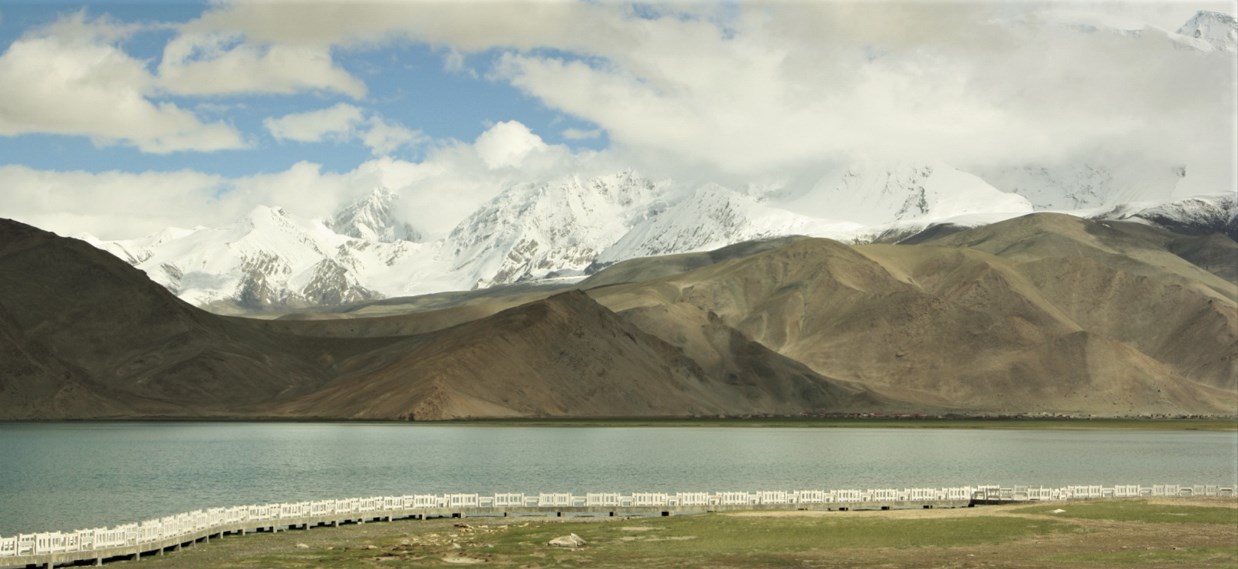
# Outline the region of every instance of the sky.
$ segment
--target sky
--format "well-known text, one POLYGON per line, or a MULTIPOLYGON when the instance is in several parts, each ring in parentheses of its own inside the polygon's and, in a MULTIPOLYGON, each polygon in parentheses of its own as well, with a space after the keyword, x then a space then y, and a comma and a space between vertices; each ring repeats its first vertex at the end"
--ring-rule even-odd
POLYGON ((1169 39, 1200 8, 1234 14, 1233 2, 690 2, 635 4, 602 2, 190 1, 0 2, 0 214, 67 235, 89 234, 108 239, 134 238, 172 226, 221 225, 260 205, 276 205, 308 217, 322 217, 379 186, 399 191, 403 216, 425 235, 441 235, 480 204, 511 184, 634 170, 652 178, 743 187, 809 185, 824 172, 857 159, 947 164, 966 169, 1080 163, 1189 165, 1193 180, 1219 192, 1234 189, 1237 75, 1234 53, 1190 49, 1169 39))

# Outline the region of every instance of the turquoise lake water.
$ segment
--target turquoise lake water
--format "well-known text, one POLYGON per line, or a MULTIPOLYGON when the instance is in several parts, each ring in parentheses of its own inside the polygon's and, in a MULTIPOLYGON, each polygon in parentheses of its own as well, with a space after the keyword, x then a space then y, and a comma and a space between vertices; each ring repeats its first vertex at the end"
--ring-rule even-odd
POLYGON ((708 427, 515 427, 379 424, 217 423, 0 423, 0 535, 112 525, 205 507, 332 498, 450 492, 491 493, 776 490, 957 486, 985 484, 1062 486, 1072 484, 1238 484, 1238 433, 1167 431, 742 428, 708 427))

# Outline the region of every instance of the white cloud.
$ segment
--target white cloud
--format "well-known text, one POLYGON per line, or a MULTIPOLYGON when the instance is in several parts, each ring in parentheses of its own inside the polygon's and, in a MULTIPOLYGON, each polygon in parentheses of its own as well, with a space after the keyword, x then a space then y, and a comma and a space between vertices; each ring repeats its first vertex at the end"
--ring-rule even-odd
POLYGON ((516 121, 506 121, 495 124, 477 138, 475 145, 478 154, 490 169, 519 167, 530 153, 546 148, 546 145, 540 137, 533 133, 524 125, 516 121))
POLYGON ((316 142, 327 140, 342 142, 360 140, 376 156, 390 155, 403 148, 425 142, 427 138, 423 133, 386 120, 376 113, 368 113, 357 107, 344 102, 328 108, 300 113, 293 113, 279 117, 265 119, 262 124, 272 136, 279 140, 290 140, 300 142, 316 142))
POLYGON ((0 166, 0 187, 6 188, 0 196, 0 210, 7 217, 66 235, 88 233, 103 238, 128 238, 152 233, 170 226, 190 227, 199 224, 219 224, 226 216, 211 203, 224 180, 217 176, 191 171, 132 173, 114 171, 98 173, 75 171, 60 172, 36 170, 23 166, 0 166))
POLYGON ((464 66, 463 53, 499 46, 529 49, 545 45, 564 45, 584 50, 601 39, 631 45, 638 37, 620 25, 623 7, 581 2, 366 2, 239 1, 218 3, 196 20, 181 26, 181 35, 168 44, 159 70, 167 88, 181 94, 266 93, 290 93, 305 90, 337 91, 359 99, 367 93, 365 85, 331 60, 331 47, 366 48, 396 40, 409 40, 450 47, 443 64, 448 70, 474 73, 464 66))
POLYGON ((44 133, 88 136, 102 144, 132 144, 144 152, 161 153, 190 150, 201 151, 241 148, 246 145, 238 132, 225 123, 203 123, 191 112, 172 103, 153 101, 150 97, 157 92, 155 81, 142 62, 131 57, 115 45, 134 31, 132 27, 121 25, 106 19, 87 20, 83 11, 63 17, 49 26, 32 31, 11 44, 0 58, 0 85, 4 85, 4 93, 0 100, 0 135, 12 136, 30 133, 44 133))
POLYGON ((89 233, 104 239, 122 239, 143 236, 168 227, 219 226, 235 221, 258 205, 281 206, 297 215, 322 218, 380 186, 400 192, 400 215, 430 239, 444 235, 469 214, 510 185, 572 173, 585 177, 613 173, 624 166, 606 154, 585 150, 574 152, 562 145, 548 145, 519 122, 497 123, 475 142, 449 141, 430 148, 422 161, 414 162, 382 155, 345 172, 324 171, 320 165, 301 161, 282 171, 239 177, 225 177, 190 171, 163 173, 88 172, 36 170, 22 166, 0 166, 0 209, 5 216, 64 234, 89 233), (520 168, 490 166, 494 160, 511 160, 520 155, 520 168))
POLYGON ((314 111, 288 114, 277 118, 268 118, 263 121, 263 125, 272 136, 279 140, 291 140, 301 142, 317 142, 327 138, 347 139, 353 137, 358 126, 364 119, 362 109, 344 102, 331 107, 314 111))
MULTIPOLYGON (((163 225, 192 225, 204 209, 223 219, 262 202, 315 216, 380 184, 401 191, 404 215, 427 235, 441 234, 507 184, 634 167, 648 175, 733 184, 803 178, 855 155, 918 161, 946 161, 959 166, 1090 160, 1149 160, 1187 164, 1191 176, 1210 171, 1212 187, 1233 188, 1235 72, 1232 55, 1191 51, 1137 22, 1171 16, 1117 4, 1046 4, 1084 10, 1093 24, 1121 15, 1121 31, 1092 31, 1052 19, 1037 3, 755 3, 736 7, 687 4, 636 17, 621 6, 604 3, 520 4, 414 3, 264 2, 214 5, 199 21, 186 25, 163 58, 169 72, 160 80, 115 46, 126 30, 93 22, 89 32, 44 32, 18 40, 0 60, 0 73, 9 72, 10 56, 61 80, 36 98, 55 102, 54 110, 14 107, 22 103, 0 97, 0 133, 13 133, 20 121, 38 121, 76 133, 153 148, 198 144, 218 127, 238 137, 226 124, 204 125, 192 113, 148 100, 162 86, 195 93, 329 91, 360 98, 366 87, 330 58, 333 49, 368 49, 388 41, 424 42, 444 51, 446 68, 491 60, 490 48, 500 54, 488 77, 508 82, 547 106, 597 126, 596 131, 565 129, 564 138, 576 141, 604 133, 612 146, 604 152, 575 151, 548 143, 520 122, 497 122, 473 141, 438 141, 419 163, 390 157, 401 148, 425 142, 423 134, 365 109, 361 102, 267 119, 271 136, 290 141, 361 141, 378 157, 346 172, 328 172, 305 162, 278 173, 242 178, 166 178, 159 183, 187 185, 190 197, 144 221, 120 212, 113 234, 162 221, 163 225), (210 70, 239 69, 245 76, 209 92, 210 70), (85 79, 83 92, 66 94, 66 58, 85 79), (289 76, 278 75, 276 54, 303 54, 288 60, 289 76), (149 130, 179 117, 189 122, 168 132, 149 130), (107 94, 99 103, 81 104, 97 91, 107 94)), ((106 175, 46 172, 14 178, 11 168, 0 181, 47 189, 46 179, 67 180, 54 191, 62 225, 95 218, 90 199, 78 207, 69 186, 112 188, 106 175)), ((35 212, 49 220, 55 212, 36 203, 38 190, 22 190, 20 201, 0 194, 0 211, 35 212)), ((135 188, 151 188, 153 178, 123 178, 135 188)))
POLYGON ((444 56, 443 65, 444 70, 453 73, 464 74, 476 79, 480 77, 476 70, 467 66, 465 56, 461 51, 454 49, 449 49, 444 56))
POLYGON ((1232 58, 1180 49, 1149 25, 1174 30, 1198 7, 1233 12, 1232 4, 1208 1, 1198 4, 1129 2, 907 2, 748 3, 736 5, 680 4, 634 13, 623 5, 582 2, 497 3, 481 9, 471 3, 232 3, 208 11, 192 28, 240 33, 249 41, 283 45, 363 47, 401 39, 427 43, 447 51, 445 67, 462 70, 464 55, 497 48, 502 55, 489 77, 506 81, 551 107, 592 123, 607 134, 616 155, 645 158, 679 171, 708 171, 734 179, 776 175, 858 155, 956 163, 1043 162, 1100 152, 1232 165, 1234 150, 1229 125, 1235 93, 1232 58), (1085 26, 1060 24, 1063 12, 1116 28, 1091 34, 1085 26))
POLYGON ((219 226, 234 222, 258 205, 277 205, 303 216, 322 217, 380 183, 400 181, 382 177, 382 170, 400 162, 387 160, 384 167, 362 165, 353 171, 341 173, 323 172, 318 164, 299 162, 280 172, 230 178, 193 171, 131 173, 114 171, 99 172, 35 170, 24 166, 0 166, 0 210, 8 217, 65 235, 90 234, 103 239, 126 239, 150 234, 169 227, 219 226))
POLYGON ((575 128, 567 128, 562 131, 561 134, 565 139, 572 140, 586 140, 599 138, 602 134, 602 129, 593 129, 587 130, 575 128))
POLYGON ((356 98, 365 97, 366 85, 333 62, 329 49, 324 47, 296 45, 258 45, 246 43, 237 33, 182 34, 168 43, 158 68, 161 86, 171 92, 184 95, 210 95, 260 93, 290 94, 303 91, 334 91, 356 98))
POLYGON ((240 33, 249 42, 262 45, 294 45, 326 48, 332 46, 364 46, 399 39, 407 39, 469 51, 478 51, 500 46, 527 49, 549 45, 560 45, 579 50, 598 43, 614 42, 629 44, 638 39, 639 31, 622 26, 625 7, 601 3, 552 1, 512 2, 307 2, 283 1, 232 2, 217 5, 183 28, 189 34, 240 33))
POLYGON ((628 22, 643 35, 636 47, 594 47, 602 59, 510 52, 501 56, 496 75, 556 109, 597 124, 621 150, 636 155, 672 156, 682 170, 702 164, 735 181, 805 169, 858 155, 920 161, 941 160, 959 165, 1054 162, 1069 158, 1086 159, 1101 153, 1169 162, 1233 164, 1235 151, 1231 128, 1235 90, 1232 56, 1182 49, 1156 30, 1127 34, 1008 18, 1011 10, 1028 11, 1031 5, 875 3, 749 4, 727 30, 701 20, 669 18, 628 22))
POLYGON ((429 139, 424 134, 417 130, 413 130, 395 123, 388 123, 376 114, 368 120, 367 128, 361 135, 361 140, 371 151, 376 156, 383 156, 390 155, 402 148, 422 143, 429 139))

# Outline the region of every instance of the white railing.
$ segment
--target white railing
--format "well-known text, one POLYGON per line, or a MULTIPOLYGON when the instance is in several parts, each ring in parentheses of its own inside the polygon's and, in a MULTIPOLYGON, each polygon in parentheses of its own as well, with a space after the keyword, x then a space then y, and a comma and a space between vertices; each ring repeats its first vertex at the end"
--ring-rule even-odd
POLYGON ((903 503, 957 502, 966 500, 1039 501, 1140 497, 1235 496, 1234 488, 1215 485, 1118 485, 1107 487, 1092 485, 1067 486, 1058 488, 983 485, 947 488, 804 490, 799 491, 640 493, 588 493, 580 496, 569 493, 526 493, 414 495, 358 498, 210 508, 112 527, 0 537, 0 559, 44 555, 115 550, 189 541, 201 536, 241 529, 358 519, 372 516, 404 517, 420 513, 510 510, 552 510, 567 508, 629 508, 650 509, 790 506, 831 504, 843 506, 856 503, 903 503))

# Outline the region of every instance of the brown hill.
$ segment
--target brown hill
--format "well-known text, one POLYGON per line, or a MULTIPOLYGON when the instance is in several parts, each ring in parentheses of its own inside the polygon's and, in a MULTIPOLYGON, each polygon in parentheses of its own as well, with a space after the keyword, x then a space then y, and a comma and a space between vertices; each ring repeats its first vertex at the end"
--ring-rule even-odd
POLYGON ((581 284, 589 293, 523 288, 382 301, 319 317, 271 322, 214 316, 184 304, 131 268, 85 244, 0 219, 0 418, 70 418, 140 416, 426 419, 522 416, 667 416, 825 413, 851 411, 1061 412, 1110 415, 1150 413, 1233 414, 1238 402, 1238 292, 1233 279, 1238 245, 1223 235, 1183 236, 1144 226, 1040 213, 981 228, 919 235, 915 245, 847 245, 824 239, 793 238, 738 246, 711 253, 617 263, 581 284))
POLYGON ((328 371, 316 361, 339 349, 255 330, 244 322, 214 316, 185 304, 127 264, 80 241, 68 239, 14 222, 0 219, 0 365, 0 418, 19 419, 79 418, 116 416, 187 415, 200 416, 238 413, 268 401, 314 389, 329 379, 328 371))
POLYGON ((1229 390, 1238 390, 1238 284, 1179 255, 1176 249, 1212 266, 1223 265, 1227 255, 1230 267, 1238 266, 1238 246, 1224 236, 1174 238, 1167 232, 1132 224, 1096 223, 1059 215, 1040 215, 1006 222, 1010 226, 982 228, 943 239, 943 243, 990 251, 1010 260, 1054 305, 1082 327, 1127 344, 1171 367, 1185 377, 1229 390))
POLYGON ((682 351, 645 332, 593 301, 584 293, 574 290, 437 333, 414 337, 384 349, 341 363, 342 376, 326 388, 279 407, 279 412, 297 416, 343 416, 353 418, 447 419, 469 417, 588 417, 733 415, 739 413, 791 414, 874 409, 873 401, 862 390, 839 386, 797 364, 758 346, 726 375, 702 367, 682 351))
POLYGON ((1035 215, 975 230, 958 232, 923 245, 871 245, 851 247, 827 240, 803 240, 782 248, 661 279, 593 290, 600 302, 617 310, 686 304, 716 314, 727 324, 756 341, 827 376, 861 383, 895 400, 972 411, 1019 412, 1052 411, 1101 414, 1231 412, 1235 407, 1235 303, 1232 284, 1153 244, 1068 216, 1035 215))
POLYGON ((803 366, 736 336, 733 340, 741 353, 725 370, 703 368, 681 350, 647 333, 578 292, 566 293, 457 325, 434 316, 412 319, 402 324, 389 319, 275 322, 218 317, 184 304, 126 264, 86 244, 12 222, 0 223, 0 418, 21 419, 124 417, 281 417, 437 419, 472 416, 663 416, 815 413, 876 408, 873 398, 863 390, 836 384, 803 366))

